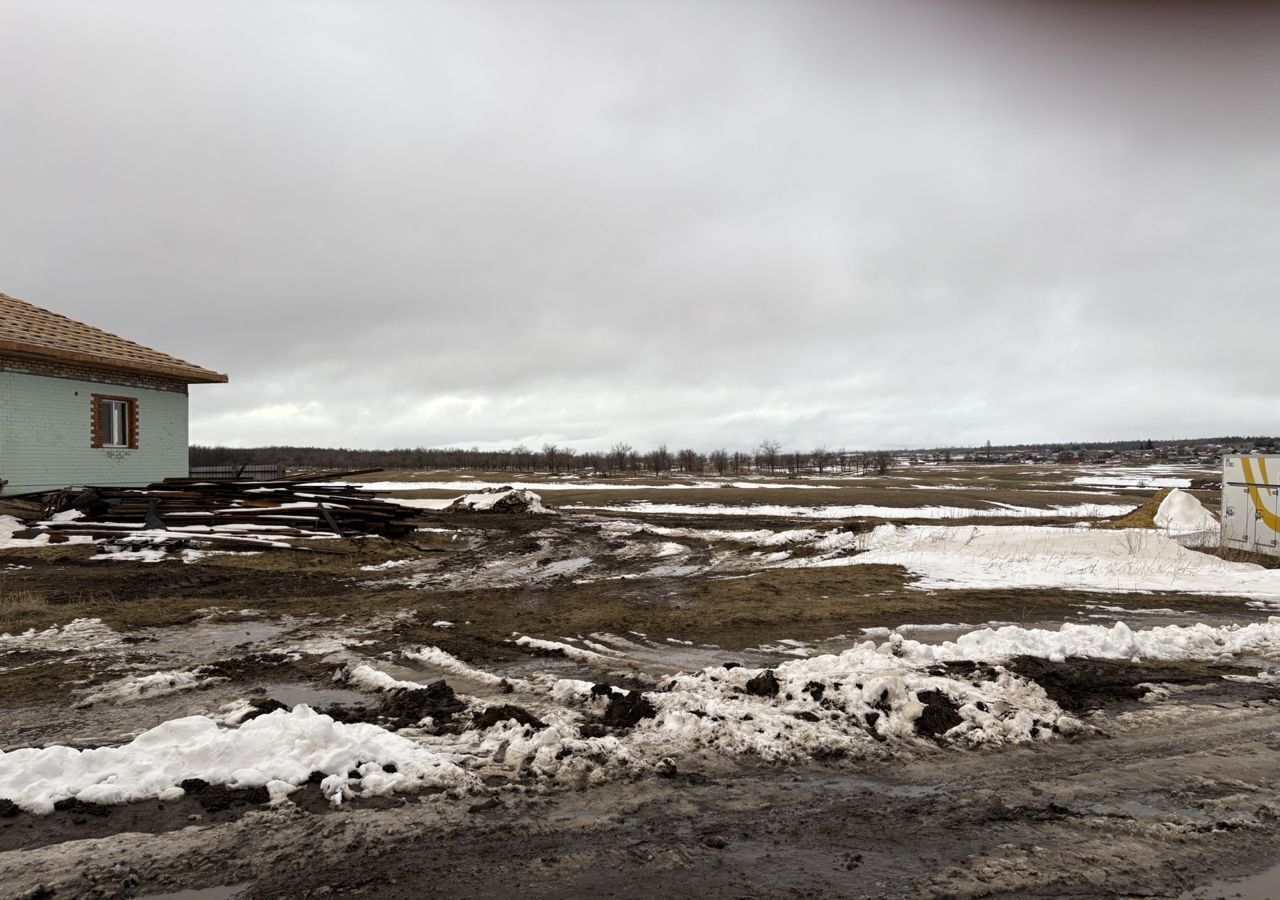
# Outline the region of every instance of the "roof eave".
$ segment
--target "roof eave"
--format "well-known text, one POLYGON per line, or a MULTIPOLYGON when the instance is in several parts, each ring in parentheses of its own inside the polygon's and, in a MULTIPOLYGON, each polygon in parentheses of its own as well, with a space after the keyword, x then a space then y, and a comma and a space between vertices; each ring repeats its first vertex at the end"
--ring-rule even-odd
POLYGON ((116 357, 111 357, 52 347, 25 344, 8 340, 0 340, 0 354, 47 361, 78 363, 99 368, 127 373, 153 375, 171 378, 188 384, 203 383, 228 383, 228 375, 196 366, 183 367, 141 363, 116 357))

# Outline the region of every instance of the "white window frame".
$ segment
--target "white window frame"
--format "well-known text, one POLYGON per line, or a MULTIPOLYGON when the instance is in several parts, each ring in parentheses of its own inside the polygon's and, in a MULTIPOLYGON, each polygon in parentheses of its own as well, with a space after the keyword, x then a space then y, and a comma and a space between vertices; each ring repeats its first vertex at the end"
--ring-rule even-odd
POLYGON ((102 447, 108 449, 128 449, 130 445, 129 426, 130 428, 129 401, 114 399, 99 399, 100 432, 102 439, 102 447))

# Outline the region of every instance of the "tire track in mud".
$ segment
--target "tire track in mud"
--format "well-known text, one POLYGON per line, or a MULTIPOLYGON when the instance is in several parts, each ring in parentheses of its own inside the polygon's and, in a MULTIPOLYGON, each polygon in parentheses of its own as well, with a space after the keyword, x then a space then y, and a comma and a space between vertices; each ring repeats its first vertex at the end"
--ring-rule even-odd
POLYGON ((63 896, 122 897, 183 886, 255 881, 250 898, 325 896, 438 897, 505 896, 517 882, 524 897, 555 897, 583 893, 622 896, 929 896, 1176 895, 1196 882, 1261 866, 1279 852, 1274 828, 1280 708, 1261 705, 1224 709, 1207 705, 1148 729, 1133 723, 1113 736, 996 752, 915 751, 894 762, 861 765, 855 770, 717 766, 709 778, 682 776, 541 796, 506 793, 496 804, 470 806, 447 798, 415 798, 387 807, 310 812, 300 807, 251 809, 230 822, 197 822, 159 835, 127 833, 76 841, 71 824, 48 819, 47 828, 66 828, 65 840, 0 854, 0 881, 19 896, 43 883, 63 896), (1234 798, 1235 809, 1204 813, 1206 802, 1234 798))

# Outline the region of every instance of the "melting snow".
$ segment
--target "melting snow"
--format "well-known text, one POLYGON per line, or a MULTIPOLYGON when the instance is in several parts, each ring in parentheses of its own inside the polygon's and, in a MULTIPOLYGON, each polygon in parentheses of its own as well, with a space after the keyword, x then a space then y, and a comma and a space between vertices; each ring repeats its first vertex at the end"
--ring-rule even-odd
POLYGON ((163 722, 122 746, 78 750, 65 745, 0 752, 0 794, 31 813, 49 814, 57 801, 75 796, 83 802, 113 804, 150 799, 172 800, 182 796, 181 781, 195 779, 235 788, 266 787, 274 798, 288 794, 317 771, 326 774, 320 787, 335 805, 351 795, 383 795, 425 787, 464 788, 474 785, 475 778, 447 759, 406 738, 369 723, 342 724, 301 704, 290 711, 280 710, 251 720, 234 729, 224 728, 207 716, 192 716, 163 722), (363 776, 356 781, 347 776, 353 769, 363 776), (384 770, 394 764, 395 773, 384 770))
MULTIPOLYGON (((519 489, 539 491, 632 491, 705 489, 730 487, 740 489, 832 490, 840 486, 821 484, 757 482, 753 481, 717 481, 703 480, 686 483, 648 483, 641 481, 627 483, 568 480, 559 482, 530 482, 520 481, 492 482, 493 487, 510 486, 519 489)), ((355 487, 362 490, 383 492, 396 491, 473 491, 485 482, 470 480, 466 481, 425 481, 339 482, 311 485, 311 487, 355 487)))
POLYGON ((11 650, 82 650, 115 648, 122 643, 121 636, 96 618, 79 618, 63 626, 54 625, 42 631, 31 629, 18 635, 0 634, 0 652, 11 650))
POLYGON ((149 675, 126 677, 98 686, 77 701, 74 706, 80 708, 91 706, 98 703, 124 704, 204 687, 226 681, 225 677, 206 677, 196 670, 155 671, 149 675))
POLYGON ((1001 505, 979 509, 937 506, 917 507, 890 507, 873 505, 829 506, 787 506, 763 504, 731 505, 718 504, 688 505, 639 501, 632 503, 595 506, 579 504, 561 508, 618 513, 647 513, 734 516, 764 516, 819 519, 870 518, 893 519, 1012 518, 1044 518, 1067 517, 1100 518, 1124 515, 1136 509, 1134 505, 1084 504, 1069 506, 1054 506, 1047 509, 1001 505))
POLYGON ((1154 518, 1155 526, 1171 533, 1219 532, 1219 522, 1201 503, 1195 496, 1175 488, 1162 501, 1154 518))
POLYGON ((1072 483, 1094 487, 1117 488, 1160 488, 1167 487, 1186 488, 1191 486, 1191 478, 1160 476, 1156 476, 1136 472, 1132 474, 1078 476, 1072 479, 1072 483))
POLYGON ((783 565, 799 567, 874 564, 900 564, 920 577, 914 586, 927 589, 1050 587, 1092 591, 1127 592, 1171 591, 1248 597, 1280 602, 1280 570, 1268 570, 1254 564, 1231 562, 1186 548, 1158 531, 1146 529, 1082 529, 1035 526, 906 526, 882 525, 856 538, 867 551, 855 556, 790 561, 783 565))

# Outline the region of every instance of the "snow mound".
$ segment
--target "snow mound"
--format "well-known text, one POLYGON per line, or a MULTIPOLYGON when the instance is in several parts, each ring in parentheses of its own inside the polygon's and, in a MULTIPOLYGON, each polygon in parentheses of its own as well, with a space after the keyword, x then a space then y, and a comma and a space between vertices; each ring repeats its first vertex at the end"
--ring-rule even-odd
POLYGON ((497 675, 473 667, 443 650, 433 646, 424 646, 416 650, 406 650, 403 655, 409 659, 425 663, 444 672, 485 684, 494 686, 502 684, 504 679, 497 675))
POLYGON ((57 801, 73 797, 87 803, 116 804, 151 799, 172 800, 184 795, 180 783, 192 778, 233 788, 266 787, 273 798, 285 796, 316 772, 325 774, 320 787, 336 806, 346 797, 384 795, 426 787, 469 788, 476 780, 451 761, 401 736, 369 723, 342 724, 301 704, 291 711, 281 710, 248 721, 236 729, 222 728, 210 717, 193 716, 167 721, 145 732, 124 746, 79 750, 65 745, 0 752, 0 796, 35 814, 48 814, 57 801), (361 777, 353 780, 348 776, 354 769, 361 777))
POLYGON ((1217 519, 1205 508, 1197 498, 1190 494, 1175 488, 1161 502, 1154 518, 1156 527, 1169 532, 1179 534, 1206 531, 1216 531, 1219 527, 1217 519))
POLYGON ((125 704, 148 698, 154 698, 184 691, 197 689, 226 681, 225 678, 204 676, 197 670, 157 671, 147 675, 122 678, 100 686, 88 693, 73 705, 77 708, 89 707, 97 703, 125 704))
POLYGON ((121 636, 97 618, 78 618, 63 626, 54 625, 42 631, 31 629, 18 635, 0 634, 0 652, 20 650, 76 651, 118 647, 122 641, 121 636))
POLYGON ((451 512, 466 511, 471 512, 550 514, 552 510, 544 505, 540 496, 532 491, 506 487, 465 495, 454 500, 446 509, 451 512))
POLYGON ((468 751, 473 758, 488 758, 550 782, 573 786, 668 769, 676 760, 708 754, 729 758, 753 758, 776 763, 890 756, 927 743, 963 747, 997 746, 1053 739, 1054 735, 1078 733, 1087 727, 1065 712, 1034 683, 998 667, 934 674, 932 662, 899 658, 889 644, 879 648, 868 642, 841 653, 788 662, 771 669, 714 667, 676 676, 652 691, 632 692, 574 679, 558 679, 549 692, 560 708, 538 713, 548 726, 537 730, 512 723, 487 730, 468 751), (598 723, 628 708, 637 714, 634 723, 600 736, 598 723))
POLYGON ((918 576, 912 587, 931 590, 954 589, 1052 588, 1119 593, 1167 591, 1253 598, 1272 604, 1280 597, 1280 570, 1268 570, 1253 564, 1228 561, 1187 548, 1161 531, 1150 529, 1089 529, 1036 526, 906 526, 882 525, 859 537, 866 552, 858 555, 804 559, 783 563, 783 567, 814 567, 877 564, 900 565, 918 576))
POLYGON ((1015 626, 979 629, 938 645, 906 640, 897 641, 897 651, 906 658, 922 662, 967 660, 996 661, 1022 655, 1060 661, 1070 658, 1088 658, 1227 662, 1240 657, 1280 659, 1280 617, 1272 616, 1267 622, 1216 627, 1200 623, 1188 626, 1169 625, 1134 631, 1122 621, 1110 626, 1065 623, 1056 631, 1015 626))
POLYGON ((703 746, 731 755, 750 755, 773 761, 880 753, 884 741, 903 741, 927 737, 969 746, 1028 742, 1082 727, 1035 684, 1003 670, 975 671, 971 677, 932 674, 917 662, 896 657, 890 647, 865 643, 840 653, 786 662, 772 670, 777 692, 765 697, 774 687, 761 670, 714 668, 675 677, 670 691, 648 695, 660 712, 651 723, 644 723, 635 737, 643 744, 703 746), (945 710, 942 729, 925 709, 945 710))

